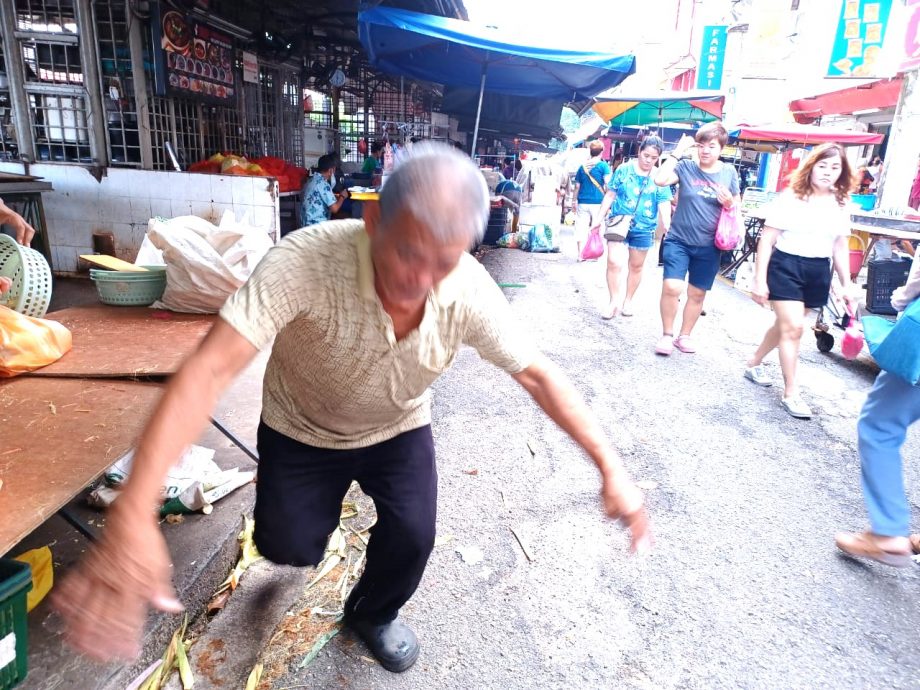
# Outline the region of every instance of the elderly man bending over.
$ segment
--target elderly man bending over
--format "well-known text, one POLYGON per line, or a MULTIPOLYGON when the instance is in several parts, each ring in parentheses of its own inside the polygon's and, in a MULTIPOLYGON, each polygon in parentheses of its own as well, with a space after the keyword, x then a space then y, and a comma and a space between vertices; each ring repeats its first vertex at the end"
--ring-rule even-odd
POLYGON ((169 557, 154 511, 166 471, 203 429, 221 393, 262 348, 274 343, 265 374, 262 417, 258 433, 259 466, 255 512, 255 540, 260 553, 273 562, 298 566, 315 565, 321 560, 328 537, 338 523, 342 500, 353 479, 375 502, 378 518, 368 545, 365 571, 345 604, 345 622, 360 635, 385 669, 396 672, 407 670, 419 656, 415 633, 396 616, 417 588, 434 544, 437 484, 428 387, 449 367, 463 343, 473 346, 484 358, 509 373, 592 458, 601 472, 603 504, 609 517, 622 519, 631 531, 634 548, 643 549, 649 540, 642 494, 632 483, 596 420, 562 372, 541 355, 515 324, 509 304, 485 270, 466 250, 481 238, 490 209, 486 182, 469 158, 445 146, 416 146, 381 192, 379 220, 332 221, 289 235, 270 251, 246 284, 227 301, 210 333, 171 381, 139 441, 132 476, 111 512, 103 538, 59 591, 56 602, 68 621, 71 641, 83 652, 103 658, 136 654, 148 605, 171 612, 180 609, 169 577, 169 557))

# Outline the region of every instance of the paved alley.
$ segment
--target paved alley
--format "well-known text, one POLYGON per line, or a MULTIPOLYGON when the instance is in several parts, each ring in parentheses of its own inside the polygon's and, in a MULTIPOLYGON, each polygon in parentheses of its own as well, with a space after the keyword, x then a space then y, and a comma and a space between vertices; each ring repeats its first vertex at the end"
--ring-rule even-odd
MULTIPOLYGON (((819 354, 809 333, 803 340, 803 392, 819 416, 810 421, 793 420, 779 406, 781 388, 761 389, 742 379, 742 362, 771 320, 769 313, 726 284, 716 283, 698 329, 700 353, 654 356, 660 274, 651 257, 634 316, 604 323, 597 314, 605 296, 601 264, 576 264, 569 254, 535 255, 513 250, 494 250, 482 259, 497 281, 527 285, 505 290, 519 318, 532 330, 543 350, 567 371, 601 419, 633 475, 645 485, 656 538, 656 551, 647 558, 628 557, 625 533, 602 516, 594 467, 511 380, 467 350, 436 386, 434 427, 440 466, 439 535, 454 539, 436 548, 419 591, 402 613, 419 634, 423 653, 415 669, 395 677, 369 661, 367 651, 346 632, 333 639, 306 669, 289 673, 273 687, 360 688, 632 688, 919 687, 918 571, 855 562, 837 555, 833 532, 864 527, 854 420, 877 369, 866 357, 847 363, 838 353, 819 354), (457 552, 481 548, 483 561, 469 563, 457 552), (514 534, 520 536, 533 560, 529 560, 514 534)), ((906 447, 908 487, 919 487, 918 436, 915 432, 906 447)), ((768 369, 780 381, 775 354, 768 369)))

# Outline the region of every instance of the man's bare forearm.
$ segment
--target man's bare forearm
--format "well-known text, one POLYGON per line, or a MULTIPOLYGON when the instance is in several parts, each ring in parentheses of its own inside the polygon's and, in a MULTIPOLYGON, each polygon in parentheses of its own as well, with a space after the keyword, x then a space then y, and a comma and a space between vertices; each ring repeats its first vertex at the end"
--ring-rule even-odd
POLYGON ((188 359, 171 379, 144 430, 137 447, 131 473, 119 502, 130 509, 152 510, 158 503, 164 478, 170 467, 176 462, 187 447, 200 437, 218 400, 236 375, 255 354, 256 350, 224 322, 218 321, 198 350, 188 359))

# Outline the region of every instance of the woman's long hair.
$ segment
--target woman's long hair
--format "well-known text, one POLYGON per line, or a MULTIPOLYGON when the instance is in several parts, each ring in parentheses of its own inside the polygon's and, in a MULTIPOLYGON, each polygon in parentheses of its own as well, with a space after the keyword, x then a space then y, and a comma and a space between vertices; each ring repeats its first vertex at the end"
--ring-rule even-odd
POLYGON ((841 164, 841 170, 840 175, 833 188, 837 202, 843 207, 849 200, 849 196, 856 182, 852 167, 847 159, 843 147, 835 143, 827 143, 819 146, 812 150, 798 168, 789 177, 791 189, 801 199, 808 199, 812 194, 811 176, 815 165, 819 162, 836 156, 840 158, 841 164))

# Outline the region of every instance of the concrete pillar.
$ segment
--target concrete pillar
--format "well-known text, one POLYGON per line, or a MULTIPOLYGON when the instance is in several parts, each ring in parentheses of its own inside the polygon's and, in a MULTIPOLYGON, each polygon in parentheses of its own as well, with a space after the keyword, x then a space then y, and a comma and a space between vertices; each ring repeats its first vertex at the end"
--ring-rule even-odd
POLYGON ((915 70, 904 74, 902 89, 890 135, 880 186, 880 197, 878 208, 882 209, 907 207, 911 187, 917 173, 920 156, 920 82, 920 70, 915 70))

